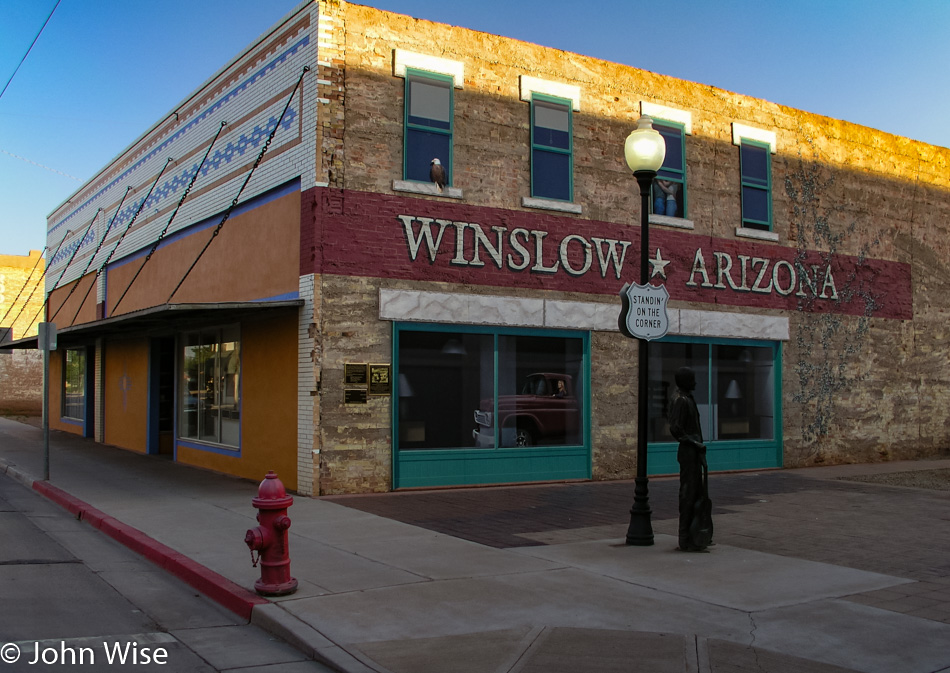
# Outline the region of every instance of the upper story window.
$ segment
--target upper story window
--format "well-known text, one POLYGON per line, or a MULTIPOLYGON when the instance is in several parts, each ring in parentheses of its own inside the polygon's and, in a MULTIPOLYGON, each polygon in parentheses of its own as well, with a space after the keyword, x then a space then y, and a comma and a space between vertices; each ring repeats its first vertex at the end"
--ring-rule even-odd
POLYGON ((573 203, 573 113, 580 111, 580 87, 574 85, 522 75, 519 82, 521 100, 530 103, 530 196, 522 198, 522 205, 526 207, 564 211, 580 214, 583 206, 573 203))
POLYGON ((653 123, 653 128, 659 132, 666 142, 666 153, 663 165, 658 172, 652 188, 653 212, 657 215, 681 218, 687 218, 685 145, 683 127, 677 124, 658 120, 653 123))
POLYGON ((733 123, 733 144, 739 147, 741 186, 741 227, 737 229, 737 235, 755 236, 756 232, 768 232, 769 240, 777 240, 776 235, 772 230, 772 193, 771 156, 776 150, 776 133, 733 123))
POLYGON ((742 220, 743 227, 771 231, 771 177, 769 149, 767 145, 744 138, 740 146, 742 220))
MULTIPOLYGON (((435 159, 445 171, 445 189, 432 187, 432 193, 460 196, 459 190, 448 189, 453 180, 454 90, 463 86, 464 76, 463 63, 442 58, 395 49, 393 56, 393 75, 405 78, 403 179, 409 183, 399 183, 401 189, 410 188, 412 183, 432 183, 431 170, 435 159)), ((417 189, 430 189, 427 185, 417 189)))
POLYGON ((691 229, 694 224, 688 219, 688 192, 686 162, 686 136, 692 135, 692 115, 690 111, 670 107, 649 101, 640 101, 640 113, 654 119, 653 128, 661 134, 666 144, 665 158, 652 187, 651 210, 651 223, 691 229))
POLYGON ((569 100, 533 93, 531 101, 531 197, 569 201, 573 201, 573 162, 571 104, 569 100))
POLYGON ((430 182, 431 163, 438 158, 446 173, 446 184, 451 185, 452 166, 453 86, 451 78, 430 73, 425 73, 409 70, 406 77, 404 153, 404 178, 409 180, 430 182))

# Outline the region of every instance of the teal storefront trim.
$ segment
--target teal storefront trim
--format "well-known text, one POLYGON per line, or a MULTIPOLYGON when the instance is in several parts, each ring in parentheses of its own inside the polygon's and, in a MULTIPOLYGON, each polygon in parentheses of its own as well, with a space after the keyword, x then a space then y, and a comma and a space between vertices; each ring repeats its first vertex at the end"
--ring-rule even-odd
MULTIPOLYGON (((771 349, 773 354, 774 388, 773 392, 774 408, 772 439, 736 440, 706 440, 709 471, 723 471, 779 468, 783 465, 782 414, 782 351, 780 342, 746 340, 714 339, 695 337, 670 336, 653 342, 654 344, 671 343, 691 343, 711 346, 716 345, 766 347, 771 349)), ((648 474, 652 476, 675 474, 679 472, 677 457, 678 444, 674 442, 650 442, 648 449, 648 474)), ((707 399, 712 399, 713 376, 707 379, 707 399)), ((708 355, 708 371, 712 371, 712 347, 708 355)))
MULTIPOLYGON (((478 326, 412 323, 394 323, 393 334, 394 391, 392 397, 393 489, 404 488, 497 484, 584 479, 591 479, 590 414, 590 332, 562 330, 545 330, 478 326), (502 337, 539 337, 578 340, 581 361, 577 363, 579 381, 575 383, 576 396, 582 405, 580 412, 579 444, 547 446, 540 440, 537 445, 520 447, 499 447, 499 428, 494 428, 494 446, 484 447, 465 446, 451 447, 404 448, 400 446, 402 412, 399 404, 415 405, 420 403, 419 391, 415 390, 412 398, 400 395, 402 384, 400 362, 400 337, 409 332, 421 332, 470 335, 482 335, 491 340, 493 361, 486 357, 484 366, 491 366, 493 391, 499 391, 499 344, 502 337)), ((457 419, 469 435, 476 426, 474 406, 470 413, 457 419)), ((494 395, 493 418, 498 418, 498 395, 494 395)))

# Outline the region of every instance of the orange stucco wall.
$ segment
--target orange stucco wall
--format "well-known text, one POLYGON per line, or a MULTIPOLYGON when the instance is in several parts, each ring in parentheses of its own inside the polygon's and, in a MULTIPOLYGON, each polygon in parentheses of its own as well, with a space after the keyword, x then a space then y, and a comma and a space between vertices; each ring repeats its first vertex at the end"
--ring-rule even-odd
POLYGON ((145 454, 147 445, 148 361, 148 340, 143 338, 107 341, 104 348, 104 363, 103 394, 105 407, 104 436, 105 443, 145 454))
POLYGON ((293 490, 297 488, 296 458, 297 404, 297 314, 289 310, 286 315, 260 320, 245 320, 241 326, 241 391, 241 451, 238 457, 188 447, 178 443, 177 461, 256 480, 261 480, 268 470, 276 471, 287 488, 293 490))
POLYGON ((96 273, 89 273, 76 281, 65 285, 53 291, 49 298, 46 315, 46 319, 56 323, 58 330, 72 325, 89 322, 95 319, 97 294, 94 285, 96 281, 96 273), (75 290, 71 289, 76 286, 75 290))
MULTIPOLYGON (((265 202, 249 211, 229 218, 174 297, 171 303, 246 301, 267 298, 297 291, 299 286, 299 248, 300 192, 296 191, 265 202)), ((165 303, 176 286, 215 231, 213 226, 189 230, 157 250, 145 266, 143 256, 110 267, 107 274, 106 317, 165 303), (140 276, 131 282, 141 267, 140 276)), ((219 216, 210 221, 216 226, 219 216)))

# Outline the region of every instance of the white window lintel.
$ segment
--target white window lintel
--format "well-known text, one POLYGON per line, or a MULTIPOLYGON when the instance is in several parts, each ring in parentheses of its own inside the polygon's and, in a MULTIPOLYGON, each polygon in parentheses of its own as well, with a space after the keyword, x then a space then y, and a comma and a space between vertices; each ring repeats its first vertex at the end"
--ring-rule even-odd
POLYGON ((407 68, 419 70, 452 77, 454 88, 462 89, 464 84, 464 63, 440 57, 417 53, 399 49, 393 49, 393 76, 405 78, 407 68))
POLYGON ((580 111, 580 87, 575 85, 542 79, 525 75, 520 75, 520 100, 529 102, 533 93, 537 93, 570 100, 572 104, 572 111, 580 111))
POLYGON ((733 145, 740 145, 743 138, 767 144, 769 145, 771 153, 775 154, 777 150, 777 137, 775 132, 745 125, 734 121, 732 125, 733 145))
POLYGON ((685 135, 692 135, 692 124, 691 119, 692 115, 690 111, 670 107, 646 101, 640 101, 640 109, 641 115, 645 115, 655 119, 679 123, 683 125, 685 135))

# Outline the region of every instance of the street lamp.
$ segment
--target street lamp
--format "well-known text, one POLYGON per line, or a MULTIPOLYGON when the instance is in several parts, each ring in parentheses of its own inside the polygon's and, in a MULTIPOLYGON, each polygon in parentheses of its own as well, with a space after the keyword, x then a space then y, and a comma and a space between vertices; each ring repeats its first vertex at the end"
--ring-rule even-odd
MULTIPOLYGON (((649 235, 649 201, 652 184, 665 158, 666 146, 662 135, 652 127, 653 120, 648 116, 641 116, 637 123, 637 128, 629 134, 625 142, 624 151, 626 163, 636 178, 639 185, 641 200, 641 226, 640 285, 648 284, 649 235)), ((627 545, 649 546, 654 544, 648 489, 647 463, 648 385, 649 341, 640 337, 638 351, 638 440, 634 503, 630 512, 631 518, 626 537, 627 545)))

